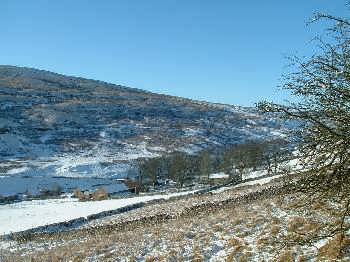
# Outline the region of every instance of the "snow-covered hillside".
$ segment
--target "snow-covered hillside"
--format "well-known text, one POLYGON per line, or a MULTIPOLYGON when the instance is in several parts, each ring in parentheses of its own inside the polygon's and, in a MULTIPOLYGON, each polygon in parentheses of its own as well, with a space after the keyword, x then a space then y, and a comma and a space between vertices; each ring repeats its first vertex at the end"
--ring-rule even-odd
MULTIPOLYGON (((269 139, 282 135, 289 127, 275 119, 259 114, 255 109, 226 105, 216 104, 157 94, 98 81, 61 75, 41 70, 8 66, 0 66, 0 177, 5 177, 9 180, 13 177, 80 177, 121 178, 134 172, 135 160, 144 157, 153 157, 177 150, 192 154, 208 147, 220 147, 226 145, 240 143, 248 140, 269 139)), ((0 195, 7 195, 0 182, 0 195)), ((20 190, 26 191, 22 186, 20 190)))

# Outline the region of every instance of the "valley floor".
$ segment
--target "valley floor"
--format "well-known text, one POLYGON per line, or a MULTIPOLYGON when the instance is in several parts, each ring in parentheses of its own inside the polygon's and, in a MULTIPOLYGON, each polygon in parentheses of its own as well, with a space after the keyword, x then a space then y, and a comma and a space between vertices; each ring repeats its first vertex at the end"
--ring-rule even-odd
MULTIPOLYGON (((132 211, 94 221, 80 229, 60 233, 36 235, 17 243, 9 243, 1 250, 0 261, 335 261, 339 248, 337 237, 315 241, 308 245, 300 244, 300 237, 322 231, 324 224, 334 221, 333 212, 336 207, 326 201, 319 201, 309 206, 307 210, 296 205, 302 195, 295 193, 281 193, 279 181, 263 185, 247 185, 243 187, 228 189, 219 193, 185 197, 154 203, 132 211)), ((350 261, 349 252, 347 257, 343 257, 342 261, 350 261)), ((347 239, 345 243, 350 244, 347 239)))

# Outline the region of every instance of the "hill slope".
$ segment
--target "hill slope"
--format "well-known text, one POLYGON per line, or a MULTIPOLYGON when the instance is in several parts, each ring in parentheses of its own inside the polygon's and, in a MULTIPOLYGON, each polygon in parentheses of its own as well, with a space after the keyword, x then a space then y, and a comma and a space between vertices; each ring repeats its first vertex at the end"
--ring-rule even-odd
POLYGON ((178 150, 190 153, 195 153, 210 146, 220 146, 239 143, 252 139, 268 139, 280 134, 281 124, 277 120, 266 118, 251 108, 209 103, 158 94, 99 81, 67 76, 40 70, 10 66, 0 66, 0 176, 11 176, 19 174, 29 176, 45 176, 84 177, 90 176, 111 177, 123 176, 132 168, 134 160, 140 157, 151 157, 178 150))

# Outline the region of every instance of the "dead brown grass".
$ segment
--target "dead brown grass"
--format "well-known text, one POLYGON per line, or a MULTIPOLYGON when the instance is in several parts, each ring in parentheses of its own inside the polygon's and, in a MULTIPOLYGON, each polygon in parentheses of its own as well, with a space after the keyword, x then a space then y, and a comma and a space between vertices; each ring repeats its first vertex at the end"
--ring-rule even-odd
POLYGON ((342 257, 341 250, 346 247, 350 247, 350 241, 349 237, 345 237, 338 234, 338 235, 327 241, 327 242, 324 246, 320 248, 318 256, 319 259, 324 259, 333 260, 338 259, 342 257))
POLYGON ((278 258, 277 261, 280 262, 294 262, 296 258, 295 254, 290 250, 288 250, 284 251, 278 258))
MULTIPOLYGON (((34 259, 41 261, 59 261, 63 256, 69 260, 78 259, 77 261, 102 254, 101 261, 111 261, 123 258, 133 261, 143 258, 148 261, 182 261, 180 260, 204 261, 206 256, 215 245, 218 240, 226 244, 222 247, 227 253, 225 261, 251 261, 253 256, 258 256, 263 252, 271 256, 272 261, 303 261, 295 246, 281 247, 275 244, 276 238, 280 243, 291 236, 296 240, 298 235, 320 230, 320 226, 309 217, 304 217, 296 214, 297 210, 286 208, 292 205, 291 196, 287 195, 283 198, 277 197, 266 200, 255 200, 244 206, 228 205, 214 211, 204 210, 193 216, 180 216, 175 219, 154 223, 143 224, 133 227, 119 228, 118 230, 100 231, 86 237, 82 232, 74 233, 77 235, 66 237, 70 242, 45 251, 35 251, 34 253, 25 255, 20 251, 12 255, 13 261, 30 261, 34 259), (286 213, 286 217, 275 217, 277 202, 280 204, 279 208, 286 213), (167 249, 161 249, 163 245, 167 249)), ((321 248, 318 257, 322 259, 329 259, 333 256, 337 241, 331 241, 321 248)), ((50 237, 42 241, 47 242, 50 237)), ((320 208, 315 211, 320 212, 320 208)))

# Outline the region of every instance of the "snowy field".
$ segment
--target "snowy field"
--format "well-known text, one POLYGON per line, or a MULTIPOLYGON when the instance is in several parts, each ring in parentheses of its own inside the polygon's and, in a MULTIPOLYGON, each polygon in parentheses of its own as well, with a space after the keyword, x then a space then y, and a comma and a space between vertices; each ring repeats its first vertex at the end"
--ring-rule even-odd
MULTIPOLYGON (((168 194, 160 194, 148 196, 143 196, 119 199, 114 199, 92 202, 93 201, 81 202, 74 198, 57 199, 41 200, 25 201, 17 203, 4 205, 0 206, 0 235, 27 230, 33 228, 68 221, 79 218, 84 217, 106 211, 114 210, 120 208, 131 205, 158 199, 168 199, 171 197, 190 194, 194 193, 196 191, 187 191, 183 192, 168 194)), ((244 180, 249 179, 257 179, 252 181, 247 181, 238 185, 223 187, 211 192, 214 193, 219 193, 234 188, 245 186, 258 184, 261 185, 268 183, 272 180, 281 176, 281 175, 270 177, 260 177, 266 175, 266 171, 260 170, 262 171, 249 172, 249 174, 245 175, 244 180)), ((220 173, 221 176, 226 174, 220 173)), ((215 175, 219 174, 211 174, 215 175)))
POLYGON ((172 197, 190 194, 194 193, 196 191, 186 191, 184 192, 174 193, 166 195, 158 195, 135 197, 131 198, 117 199, 98 201, 79 202, 77 199, 71 198, 62 199, 40 200, 26 201, 18 203, 5 205, 0 206, 0 235, 7 234, 14 232, 18 232, 37 227, 66 221, 99 213, 105 211, 113 210, 133 204, 142 203, 157 199, 168 199, 172 197))

